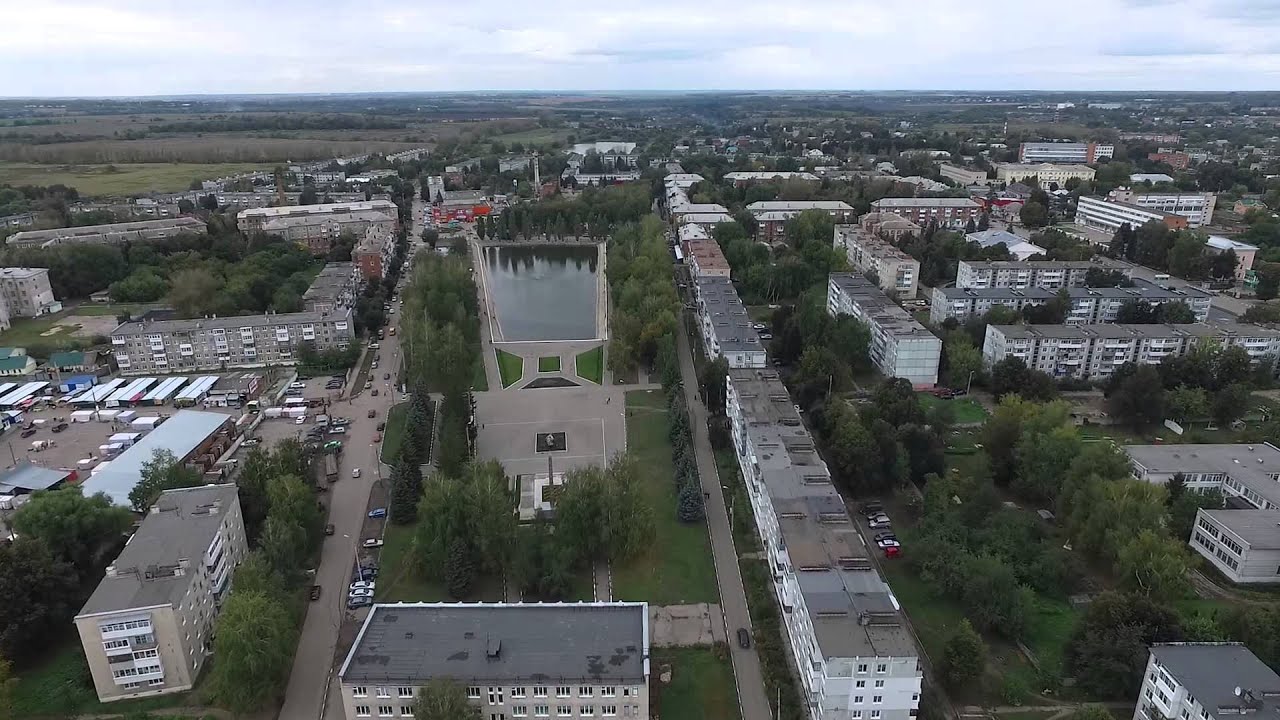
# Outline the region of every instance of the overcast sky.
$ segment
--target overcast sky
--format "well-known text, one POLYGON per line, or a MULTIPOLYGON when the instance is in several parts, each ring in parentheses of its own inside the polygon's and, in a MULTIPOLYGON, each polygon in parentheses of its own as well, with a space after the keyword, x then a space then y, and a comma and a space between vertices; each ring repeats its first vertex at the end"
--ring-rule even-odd
POLYGON ((471 0, 224 0, 217 2, 112 0, 0 0, 7 31, 0 45, 0 96, 160 95, 164 94, 498 90, 842 89, 1280 90, 1280 0, 1072 0, 1068 2, 971 3, 954 0, 471 0))

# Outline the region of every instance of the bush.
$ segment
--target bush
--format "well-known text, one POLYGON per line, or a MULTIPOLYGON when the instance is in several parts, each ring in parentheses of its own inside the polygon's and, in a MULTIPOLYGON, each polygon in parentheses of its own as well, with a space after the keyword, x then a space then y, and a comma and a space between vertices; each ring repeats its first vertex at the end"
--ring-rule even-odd
POLYGON ((686 481, 681 485, 678 495, 677 517, 681 522, 694 523, 703 520, 705 516, 705 510, 702 491, 695 478, 691 481, 686 481))
POLYGON ((952 689, 960 689, 973 680, 981 676, 986 664, 987 649, 981 638, 966 618, 960 624, 948 639, 944 647, 939 669, 944 683, 952 689))

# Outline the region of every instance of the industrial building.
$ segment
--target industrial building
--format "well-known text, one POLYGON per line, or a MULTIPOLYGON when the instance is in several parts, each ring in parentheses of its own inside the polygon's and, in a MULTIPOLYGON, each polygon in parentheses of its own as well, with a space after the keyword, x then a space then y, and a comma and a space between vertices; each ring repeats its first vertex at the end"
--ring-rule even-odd
POLYGON ((914 385, 931 387, 937 383, 938 369, 942 346, 941 340, 917 321, 905 310, 889 299, 881 289, 858 273, 832 273, 829 277, 827 308, 829 315, 850 314, 868 325, 871 333, 870 356, 874 364, 887 376, 907 379, 914 385))

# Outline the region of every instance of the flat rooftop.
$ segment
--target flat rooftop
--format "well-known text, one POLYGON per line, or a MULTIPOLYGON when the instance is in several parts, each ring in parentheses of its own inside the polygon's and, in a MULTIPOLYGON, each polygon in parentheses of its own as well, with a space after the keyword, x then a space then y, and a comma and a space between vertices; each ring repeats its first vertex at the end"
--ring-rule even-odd
POLYGON ((1203 509, 1199 512, 1213 519, 1247 542, 1251 549, 1280 549, 1280 511, 1252 509, 1203 509))
POLYGON ((872 203, 872 207, 877 209, 932 207, 977 208, 981 205, 970 198, 883 198, 872 203))
POLYGON ((186 229, 196 232, 203 232, 206 228, 206 223, 195 218, 187 217, 82 226, 27 231, 16 233, 7 239, 7 244, 24 244, 47 241, 53 239, 62 239, 154 230, 177 229, 186 229))
POLYGON ((830 273, 829 280, 833 283, 858 307, 865 316, 876 323, 882 331, 900 338, 911 336, 930 337, 937 338, 933 333, 916 320, 911 314, 891 300, 880 288, 858 273, 830 273))
POLYGON ((696 278, 697 297, 711 323, 721 351, 734 352, 745 352, 758 351, 763 352, 764 348, 746 310, 729 278, 718 276, 696 278))
POLYGON ((202 443, 226 424, 233 422, 234 418, 227 414, 181 409, 116 458, 104 469, 84 480, 81 485, 86 496, 101 492, 106 494, 115 505, 127 507, 131 505, 128 496, 140 480, 143 465, 152 459, 154 450, 169 450, 178 460, 183 460, 202 443))
POLYGON ((1127 445, 1122 448, 1133 462, 1149 473, 1170 475, 1177 472, 1206 474, 1223 472, 1274 505, 1280 506, 1280 487, 1276 480, 1280 475, 1280 449, 1268 443, 1254 444, 1180 444, 1156 445, 1127 445))
POLYGON ((916 262, 915 259, 894 245, 872 234, 865 231, 858 225, 841 224, 835 226, 835 241, 842 243, 854 243, 861 247, 866 253, 882 260, 890 260, 900 262, 916 262))
POLYGON ((1280 330, 1258 325, 1234 323, 1193 323, 1176 325, 1164 324, 1137 324, 1037 325, 994 325, 1006 338, 1019 339, 1052 338, 1063 339, 1101 338, 1106 339, 1127 339, 1205 337, 1280 338, 1280 330))
POLYGON ((424 603, 374 604, 338 674, 343 683, 393 683, 418 686, 433 678, 449 678, 464 684, 616 684, 641 683, 648 674, 649 651, 647 603, 615 603, 562 604, 488 603, 424 603))
POLYGON ((843 201, 758 201, 747 205, 746 209, 754 214, 764 212, 797 212, 812 209, 819 209, 831 211, 853 212, 854 208, 843 201))
POLYGON ((1047 271, 1058 270, 1086 270, 1096 268, 1102 270, 1115 270, 1123 272, 1127 275, 1131 266, 1103 256, 1097 256, 1090 260, 1073 261, 1069 260, 990 261, 963 260, 959 263, 973 269, 986 270, 1043 270, 1047 271))
POLYGON ((202 575, 203 556, 233 504, 239 502, 236 485, 224 484, 164 491, 78 614, 84 616, 180 603, 192 581, 202 575), (182 561, 189 563, 185 571, 179 566, 182 561))
POLYGON ((301 217, 340 213, 351 213, 365 211, 383 211, 392 213, 392 217, 396 217, 397 209, 394 203, 389 200, 371 200, 367 201, 308 205, 255 208, 243 210, 237 215, 237 219, 258 218, 264 220, 287 217, 301 217))
POLYGON ((150 333, 190 332, 197 330, 218 328, 229 329, 257 326, 282 326, 318 323, 333 320, 342 320, 351 314, 348 308, 329 313, 311 312, 285 313, 275 313, 204 318, 142 321, 131 321, 122 324, 112 331, 112 336, 120 336, 150 333))
MULTIPOLYGON (((1167 288, 1142 279, 1134 279, 1133 287, 1076 287, 1064 288, 1073 301, 1094 298, 1158 301, 1177 300, 1211 300, 1212 294, 1190 286, 1167 288)), ((1027 299, 1048 301, 1057 296, 1060 290, 1037 287, 1017 288, 1000 287, 988 288, 966 288, 949 287, 935 289, 935 293, 939 293, 949 300, 958 300, 967 298, 1016 300, 1027 299)))
POLYGON ((1252 691, 1259 704, 1251 710, 1261 717, 1274 717, 1279 708, 1275 694, 1280 691, 1280 677, 1243 645, 1232 643, 1153 644, 1150 650, 1156 661, 1206 709, 1220 716, 1226 714, 1240 714, 1242 699, 1235 694, 1238 688, 1252 691))

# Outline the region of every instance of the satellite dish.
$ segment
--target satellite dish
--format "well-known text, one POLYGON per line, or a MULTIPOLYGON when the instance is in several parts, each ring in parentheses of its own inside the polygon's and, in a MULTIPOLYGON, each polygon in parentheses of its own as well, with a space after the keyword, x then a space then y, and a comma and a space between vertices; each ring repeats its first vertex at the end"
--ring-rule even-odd
POLYGON ((1234 695, 1238 697, 1241 696, 1242 692, 1242 688, 1240 686, 1236 686, 1233 691, 1234 695))

